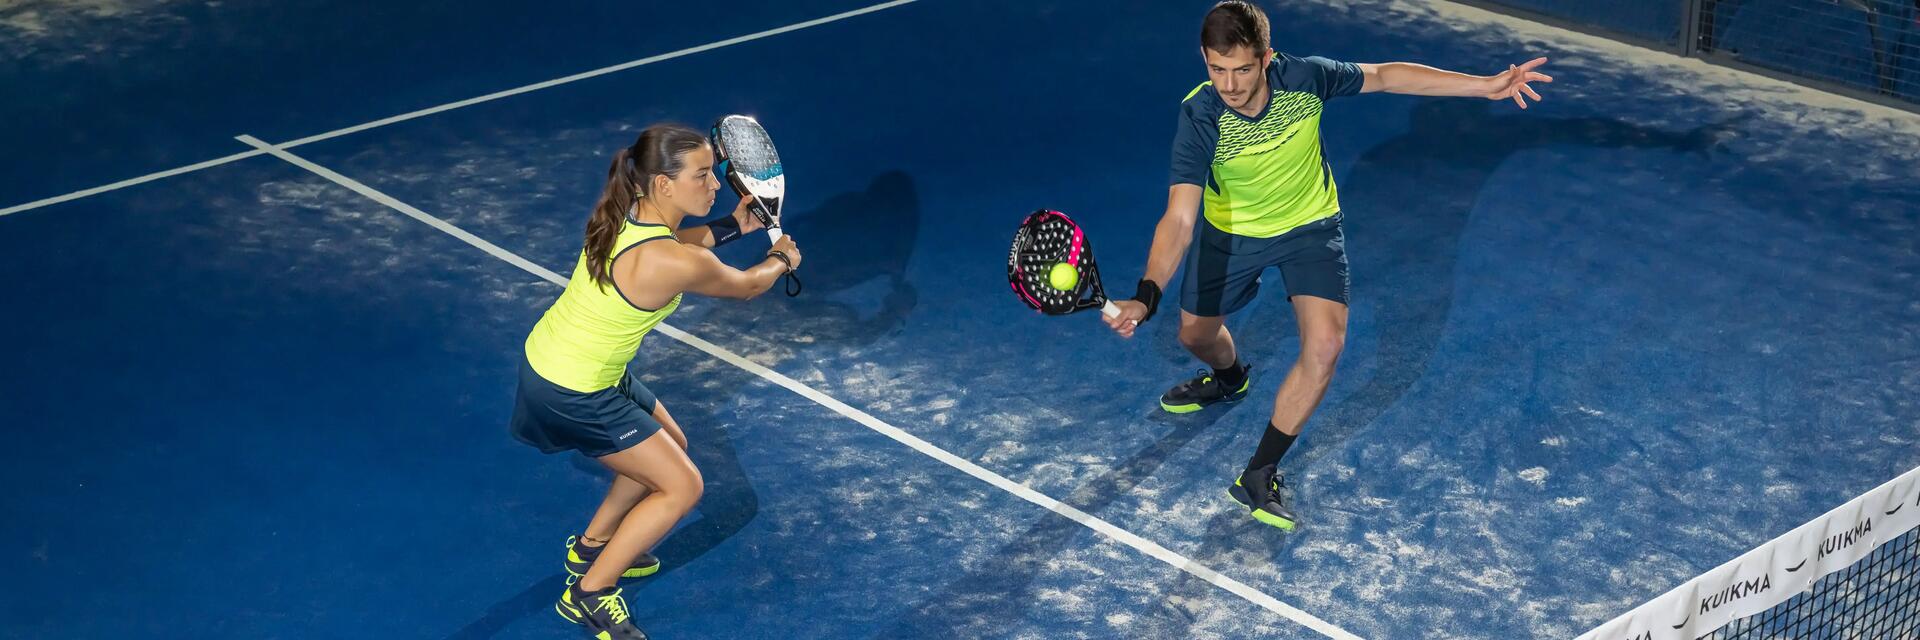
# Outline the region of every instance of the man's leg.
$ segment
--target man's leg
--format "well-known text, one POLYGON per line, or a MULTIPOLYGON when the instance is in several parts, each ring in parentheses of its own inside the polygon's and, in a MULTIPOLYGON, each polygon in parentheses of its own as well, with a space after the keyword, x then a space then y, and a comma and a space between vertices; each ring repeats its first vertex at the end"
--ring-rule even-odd
MULTIPOLYGON (((1300 355, 1277 392, 1269 427, 1289 436, 1297 436, 1305 423, 1316 409, 1328 387, 1343 349, 1349 308, 1343 303, 1313 296, 1299 295, 1292 298, 1301 340, 1300 355)), ((1277 462, 1277 458, 1261 463, 1277 462)))
POLYGON ((1263 426, 1260 444, 1230 491, 1236 499, 1249 508, 1253 517, 1264 523, 1291 530, 1296 519, 1281 488, 1286 484, 1278 466, 1325 395, 1344 347, 1350 285, 1340 218, 1335 216, 1287 234, 1288 239, 1275 249, 1284 256, 1277 262, 1288 289, 1300 335, 1300 354, 1277 392, 1269 421, 1263 426))
POLYGON ((1231 334, 1224 326, 1224 316, 1204 317, 1182 311, 1180 317, 1179 340, 1184 347, 1206 365, 1216 370, 1228 368, 1235 364, 1237 355, 1231 334))
POLYGON ((1285 483, 1277 469, 1278 463, 1295 441, 1304 424, 1317 407, 1329 384, 1343 345, 1347 310, 1346 305, 1324 298, 1301 295, 1293 297, 1302 343, 1301 354, 1276 394, 1274 408, 1256 451, 1230 491, 1233 498, 1250 509, 1252 516, 1258 521, 1287 530, 1293 529, 1297 519, 1279 488, 1285 483))
POLYGON ((1232 250, 1241 240, 1222 233, 1204 221, 1188 254, 1183 274, 1179 339, 1183 346, 1209 368, 1190 380, 1179 383, 1161 397, 1161 407, 1171 413, 1189 413, 1219 402, 1242 399, 1250 386, 1249 367, 1238 361, 1232 336, 1224 325, 1224 319, 1253 300, 1259 290, 1259 274, 1271 264, 1261 257, 1239 258, 1232 250))
POLYGON ((1224 326, 1224 316, 1201 316, 1182 310, 1179 338, 1183 346, 1211 369, 1190 380, 1180 383, 1161 397, 1161 404, 1164 410, 1174 413, 1189 413, 1218 402, 1238 400, 1244 396, 1250 386, 1249 367, 1239 362, 1231 334, 1224 326))

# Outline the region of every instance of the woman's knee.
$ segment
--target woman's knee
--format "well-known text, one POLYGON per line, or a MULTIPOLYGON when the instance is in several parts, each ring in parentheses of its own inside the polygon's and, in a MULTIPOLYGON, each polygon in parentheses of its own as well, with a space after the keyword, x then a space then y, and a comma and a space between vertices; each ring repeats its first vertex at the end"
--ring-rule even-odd
POLYGON ((689 508, 700 500, 704 493, 704 481, 702 473, 688 461, 682 469, 676 469, 671 472, 659 474, 659 485, 656 489, 662 497, 689 508))
POLYGON ((703 492, 703 479, 700 472, 677 442, 663 429, 639 444, 621 452, 602 458, 603 462, 615 471, 652 489, 655 497, 690 505, 698 501, 703 492))

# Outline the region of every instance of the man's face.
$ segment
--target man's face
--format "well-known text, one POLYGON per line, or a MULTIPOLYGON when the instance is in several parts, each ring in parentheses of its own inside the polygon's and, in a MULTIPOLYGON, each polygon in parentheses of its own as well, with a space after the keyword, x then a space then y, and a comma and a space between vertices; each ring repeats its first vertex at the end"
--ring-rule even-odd
POLYGON ((1203 47, 1203 54, 1210 79, 1218 92, 1230 108, 1243 109, 1258 95, 1266 90, 1265 69, 1272 56, 1272 50, 1260 51, 1248 46, 1237 46, 1230 52, 1223 54, 1203 47))

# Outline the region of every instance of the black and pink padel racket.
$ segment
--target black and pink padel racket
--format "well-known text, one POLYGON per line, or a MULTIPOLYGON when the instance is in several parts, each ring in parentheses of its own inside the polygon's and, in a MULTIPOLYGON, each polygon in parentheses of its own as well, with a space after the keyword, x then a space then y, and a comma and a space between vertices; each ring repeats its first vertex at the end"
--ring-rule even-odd
POLYGON ((1097 308, 1108 316, 1118 315, 1118 311, 1105 294, 1093 256, 1090 240, 1079 225, 1059 211, 1041 209, 1027 216, 1015 234, 1009 256, 1008 279, 1013 292, 1026 305, 1046 315, 1064 315, 1097 308))

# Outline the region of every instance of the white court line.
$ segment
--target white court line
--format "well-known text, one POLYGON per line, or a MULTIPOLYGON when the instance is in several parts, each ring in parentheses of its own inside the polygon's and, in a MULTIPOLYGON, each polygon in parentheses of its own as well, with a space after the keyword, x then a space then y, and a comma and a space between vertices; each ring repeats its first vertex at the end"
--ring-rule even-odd
POLYGON ((808 28, 915 2, 917 0, 895 0, 824 17, 645 58, 546 81, 408 113, 290 141, 277 145, 282 148, 291 148, 314 142, 515 95, 547 88, 693 54, 808 28))
MULTIPOLYGON (((800 395, 919 452, 1007 492, 1081 524, 1102 535, 1210 583, 1325 636, 1339 640, 1361 640, 1357 636, 1160 545, 953 454, 831 396, 666 323, 656 325, 659 332, 800 395)), ((266 153, 306 170, 433 227, 556 285, 565 286, 567 279, 558 274, 364 184, 253 137, 245 134, 236 138, 266 153)))
POLYGON ((0 209, 0 216, 6 215, 78 199, 173 176, 200 170, 264 154, 260 151, 254 150, 149 174, 101 186, 0 209))
MULTIPOLYGON (((557 86, 672 59, 804 29, 912 3, 918 0, 894 0, 849 11, 614 65, 415 111, 294 140, 278 145, 283 148, 290 148, 503 98, 557 86)), ((258 149, 146 175, 92 188, 0 209, 0 217, 52 205, 211 167, 263 154, 258 149)))

